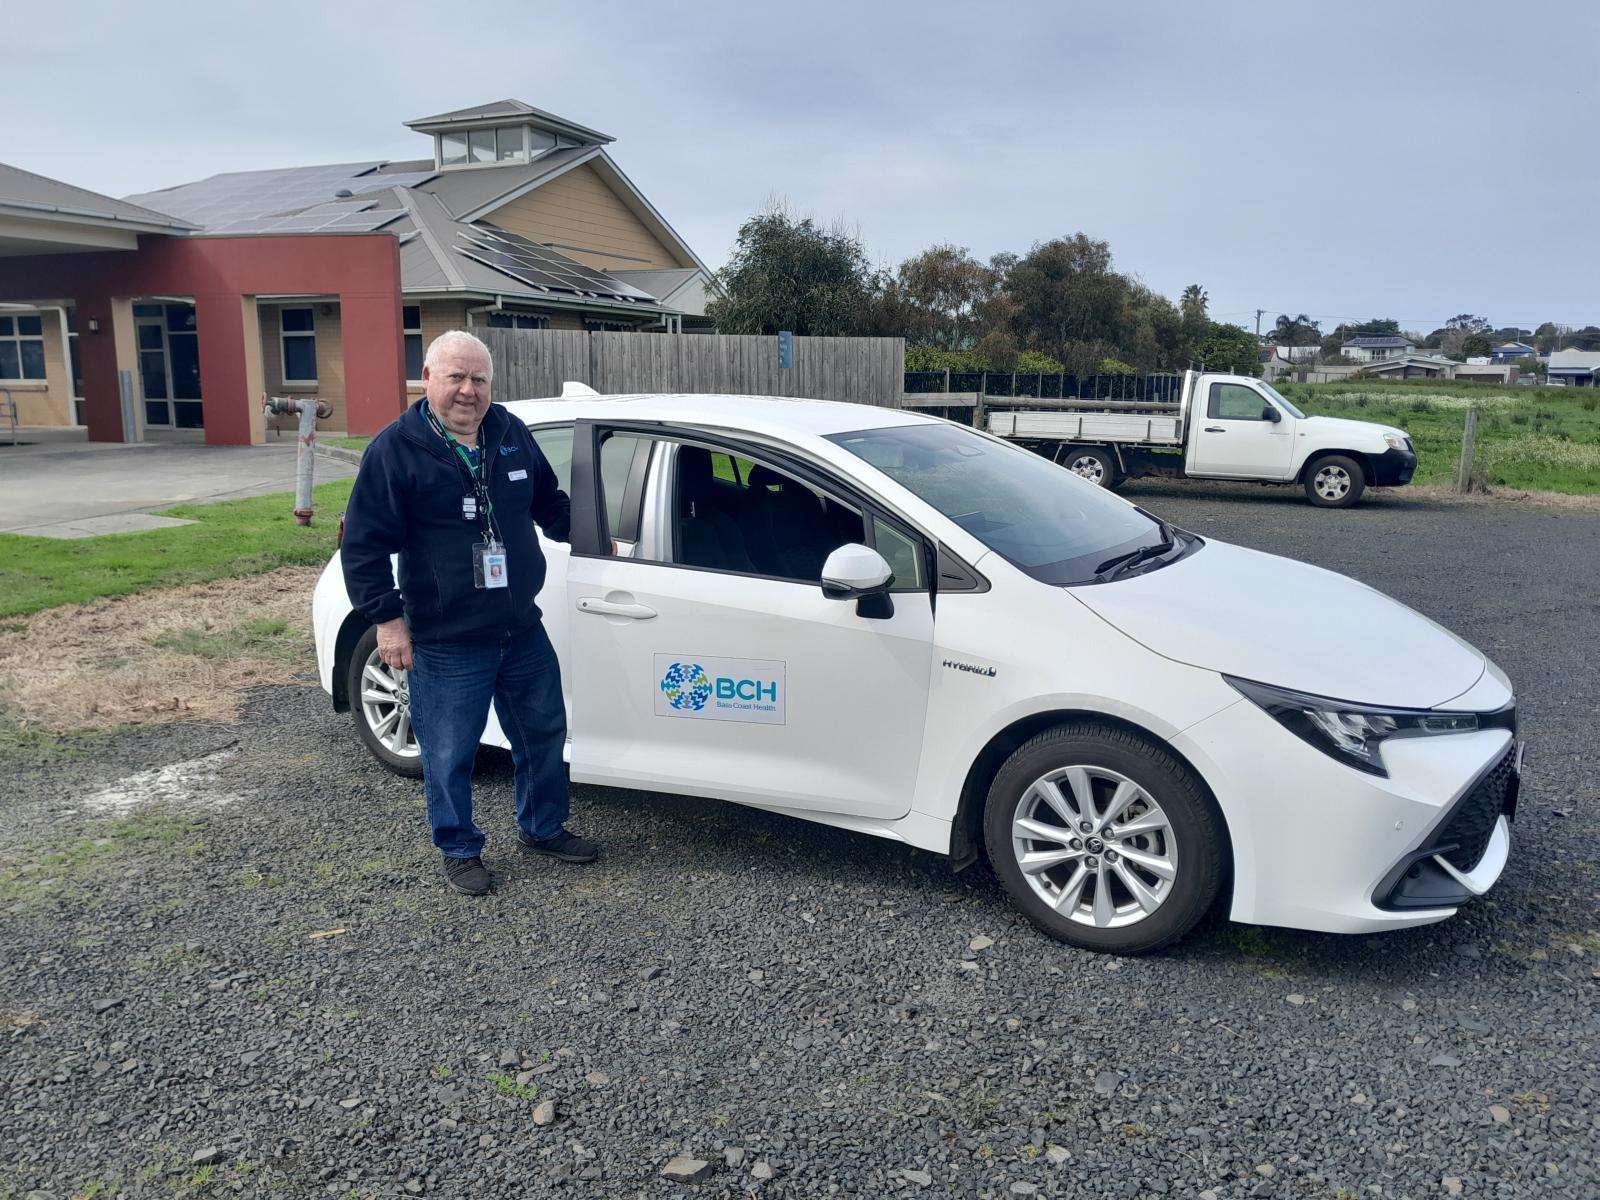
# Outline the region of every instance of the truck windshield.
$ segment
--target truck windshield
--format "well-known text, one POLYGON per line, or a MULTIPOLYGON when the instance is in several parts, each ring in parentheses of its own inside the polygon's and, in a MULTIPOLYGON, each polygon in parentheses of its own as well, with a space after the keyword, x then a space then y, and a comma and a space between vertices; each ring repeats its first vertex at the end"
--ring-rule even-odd
POLYGON ((894 480, 1033 578, 1049 584, 1066 585, 1096 581, 1095 569, 1112 556, 1164 541, 1161 526, 1137 510, 1062 467, 1031 452, 949 424, 918 424, 829 435, 829 439, 894 480))
POLYGON ((1304 419, 1306 414, 1269 384, 1264 381, 1258 381, 1260 386, 1286 411, 1297 419, 1304 419))

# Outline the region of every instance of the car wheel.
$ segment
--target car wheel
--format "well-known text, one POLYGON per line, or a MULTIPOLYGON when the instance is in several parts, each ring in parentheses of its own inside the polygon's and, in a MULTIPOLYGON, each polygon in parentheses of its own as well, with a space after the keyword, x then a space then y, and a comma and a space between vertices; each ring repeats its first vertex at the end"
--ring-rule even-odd
POLYGON ((376 628, 368 628, 352 651, 347 670, 347 694, 359 736, 373 756, 392 772, 412 778, 420 778, 423 772, 419 745, 411 722, 409 684, 406 670, 389 668, 378 655, 376 628))
POLYGON ((1306 495, 1312 504, 1319 507, 1336 508, 1350 507, 1358 503, 1364 492, 1366 485, 1363 469, 1355 460, 1343 455, 1331 455, 1316 460, 1307 470, 1304 484, 1306 495))
POLYGON ((1069 447, 1063 459, 1063 465, 1081 477, 1103 488, 1114 489, 1123 482, 1115 460, 1108 451, 1095 447, 1069 447))
POLYGON ((1015 905, 1041 930, 1074 946, 1115 954, 1146 954, 1181 938, 1207 913, 1220 892, 1226 868, 1226 840, 1221 815, 1211 797, 1184 764, 1157 743, 1115 726, 1084 722, 1045 730, 1018 748, 1003 765, 990 788, 985 814, 985 840, 991 864, 1015 905))

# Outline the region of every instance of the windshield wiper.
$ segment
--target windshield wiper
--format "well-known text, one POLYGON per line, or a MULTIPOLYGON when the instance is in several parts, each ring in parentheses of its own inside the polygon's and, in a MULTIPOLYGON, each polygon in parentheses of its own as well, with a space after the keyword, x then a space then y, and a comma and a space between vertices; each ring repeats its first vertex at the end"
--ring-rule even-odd
POLYGON ((1157 520, 1162 540, 1107 559, 1096 567, 1094 573, 1096 578, 1109 579, 1142 563, 1170 552, 1177 544, 1175 531, 1166 522, 1157 520))

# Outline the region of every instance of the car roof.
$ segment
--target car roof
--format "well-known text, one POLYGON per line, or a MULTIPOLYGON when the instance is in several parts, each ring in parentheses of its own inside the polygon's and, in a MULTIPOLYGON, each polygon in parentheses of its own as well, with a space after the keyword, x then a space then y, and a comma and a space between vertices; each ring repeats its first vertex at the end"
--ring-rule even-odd
POLYGON ((938 423, 936 419, 916 412, 884 407, 805 398, 735 395, 642 393, 623 395, 583 396, 513 401, 504 406, 527 424, 576 419, 659 422, 729 428, 776 436, 812 435, 821 436, 864 429, 938 423))

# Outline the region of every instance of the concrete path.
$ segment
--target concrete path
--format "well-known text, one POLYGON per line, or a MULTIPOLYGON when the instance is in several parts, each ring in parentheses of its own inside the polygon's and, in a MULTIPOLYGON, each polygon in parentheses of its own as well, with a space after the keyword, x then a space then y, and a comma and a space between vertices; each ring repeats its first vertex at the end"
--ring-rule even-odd
MULTIPOLYGON (((74 538, 165 527, 184 522, 151 514, 169 506, 294 491, 296 447, 292 436, 258 447, 210 447, 190 442, 155 442, 128 445, 86 442, 82 431, 32 429, 21 431, 20 439, 33 444, 12 447, 0 440, 0 531, 35 536, 74 538)), ((354 476, 356 465, 318 455, 314 476, 318 483, 354 476)))

